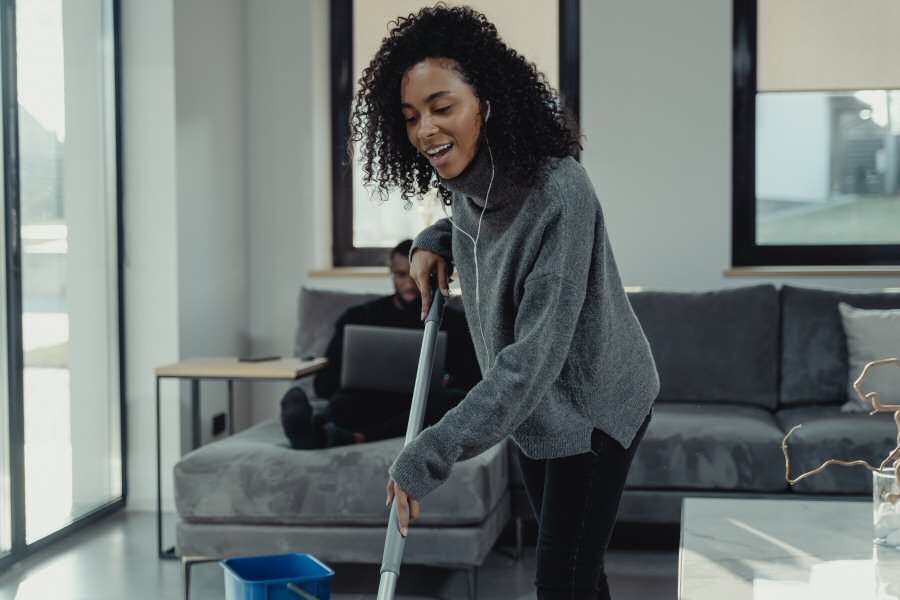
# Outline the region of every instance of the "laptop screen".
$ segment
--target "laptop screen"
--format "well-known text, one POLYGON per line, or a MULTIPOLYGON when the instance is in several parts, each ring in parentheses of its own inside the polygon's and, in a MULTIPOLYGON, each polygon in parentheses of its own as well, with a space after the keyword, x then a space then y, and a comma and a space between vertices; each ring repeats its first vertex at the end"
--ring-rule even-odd
MULTIPOLYGON (((413 394, 424 337, 424 329, 415 329, 358 325, 348 325, 344 328, 343 351, 341 373, 341 388, 349 389, 413 394)), ((439 330, 434 351, 429 390, 431 394, 440 389, 445 368, 447 333, 439 330)))

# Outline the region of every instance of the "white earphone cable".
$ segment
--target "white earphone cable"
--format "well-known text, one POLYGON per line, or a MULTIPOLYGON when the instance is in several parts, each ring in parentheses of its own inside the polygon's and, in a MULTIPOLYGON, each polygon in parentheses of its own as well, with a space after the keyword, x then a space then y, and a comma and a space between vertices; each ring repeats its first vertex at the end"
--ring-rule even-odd
POLYGON ((458 230, 468 237, 473 243, 473 249, 475 264, 476 300, 476 314, 478 318, 479 328, 488 357, 488 365, 486 370, 490 368, 492 352, 486 341, 480 313, 480 297, 479 274, 477 247, 478 240, 480 236, 481 223, 487 206, 495 172, 492 151, 485 135, 485 141, 490 156, 492 173, 481 214, 479 219, 475 238, 458 226, 455 223, 446 210, 446 206, 441 202, 443 212, 452 225, 458 230))

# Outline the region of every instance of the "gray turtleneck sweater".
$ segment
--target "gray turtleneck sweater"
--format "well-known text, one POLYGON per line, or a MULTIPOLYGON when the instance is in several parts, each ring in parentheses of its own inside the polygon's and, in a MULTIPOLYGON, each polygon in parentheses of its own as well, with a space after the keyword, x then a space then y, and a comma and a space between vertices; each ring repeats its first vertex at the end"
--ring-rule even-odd
POLYGON ((440 183, 452 192, 452 223, 445 218, 418 234, 410 255, 420 247, 438 253, 456 265, 469 327, 483 378, 456 407, 404 448, 391 467, 390 474, 403 490, 420 501, 449 477, 454 462, 474 457, 510 436, 526 455, 539 460, 589 452, 592 429, 597 427, 627 448, 648 414, 660 387, 650 348, 625 293, 614 260, 596 193, 583 167, 573 157, 546 161, 539 184, 526 188, 496 172, 484 212, 477 249, 479 300, 476 304, 476 270, 472 239, 457 230, 457 226, 475 238, 491 175, 491 160, 484 146, 460 175, 440 183))

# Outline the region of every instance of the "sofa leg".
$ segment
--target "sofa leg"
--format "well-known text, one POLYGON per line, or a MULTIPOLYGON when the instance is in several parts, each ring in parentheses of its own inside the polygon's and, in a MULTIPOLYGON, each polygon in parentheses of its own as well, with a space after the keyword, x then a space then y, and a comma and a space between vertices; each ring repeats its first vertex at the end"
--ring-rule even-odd
POLYGON ((515 548, 511 551, 507 550, 506 547, 501 548, 499 547, 494 549, 501 555, 516 561, 520 560, 523 554, 524 544, 524 520, 520 518, 516 518, 514 522, 515 548))
POLYGON ((473 567, 467 571, 468 600, 477 600, 477 577, 478 567, 473 567))
POLYGON ((204 556, 182 556, 183 591, 183 600, 190 600, 191 570, 194 565, 201 563, 215 562, 220 559, 204 556))
POLYGON ((523 536, 524 522, 522 518, 515 518, 515 529, 516 547, 514 555, 514 560, 518 561, 522 557, 523 551, 523 536))

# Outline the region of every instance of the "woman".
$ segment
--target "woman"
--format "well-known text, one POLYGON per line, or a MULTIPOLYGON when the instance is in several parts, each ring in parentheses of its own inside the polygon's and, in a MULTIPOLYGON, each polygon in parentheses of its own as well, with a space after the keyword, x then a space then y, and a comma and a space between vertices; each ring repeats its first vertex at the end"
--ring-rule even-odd
POLYGON ((387 502, 397 501, 402 533, 406 536, 408 520, 419 517, 422 500, 448 478, 455 462, 473 457, 511 436, 517 445, 524 483, 539 526, 535 587, 539 598, 609 598, 603 561, 631 460, 647 426, 659 385, 649 346, 624 292, 606 234, 600 205, 585 171, 572 156, 581 148, 576 127, 537 68, 504 44, 487 18, 469 8, 438 5, 398 21, 361 77, 352 119, 352 142, 361 142, 364 180, 384 191, 398 186, 407 202, 435 187, 452 215, 420 233, 411 250, 411 273, 423 295, 423 319, 432 301, 428 275, 436 271, 441 294, 449 295, 448 276, 456 266, 483 380, 453 409, 403 450, 391 467, 387 502))

